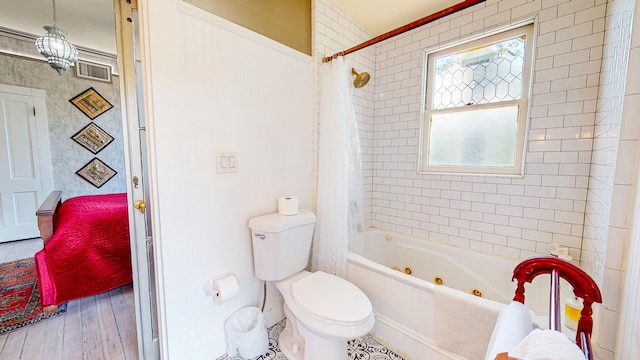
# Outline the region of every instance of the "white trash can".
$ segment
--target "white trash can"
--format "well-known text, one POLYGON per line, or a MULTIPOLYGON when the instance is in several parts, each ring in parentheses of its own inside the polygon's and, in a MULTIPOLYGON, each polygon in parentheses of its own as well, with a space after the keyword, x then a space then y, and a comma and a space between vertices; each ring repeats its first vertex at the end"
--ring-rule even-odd
POLYGON ((268 338, 264 316, 258 307, 247 307, 239 310, 228 318, 225 326, 228 342, 228 356, 234 356, 239 353, 243 358, 250 359, 266 353, 268 349, 268 338))

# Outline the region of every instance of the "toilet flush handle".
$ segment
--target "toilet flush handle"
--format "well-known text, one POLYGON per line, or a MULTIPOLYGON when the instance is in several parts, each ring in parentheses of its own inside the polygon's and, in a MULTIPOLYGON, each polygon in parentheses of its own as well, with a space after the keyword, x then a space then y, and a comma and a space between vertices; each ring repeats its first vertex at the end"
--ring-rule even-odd
POLYGON ((254 237, 256 237, 260 239, 260 240, 264 240, 265 239, 265 235, 260 233, 256 233, 255 235, 254 233, 254 237))

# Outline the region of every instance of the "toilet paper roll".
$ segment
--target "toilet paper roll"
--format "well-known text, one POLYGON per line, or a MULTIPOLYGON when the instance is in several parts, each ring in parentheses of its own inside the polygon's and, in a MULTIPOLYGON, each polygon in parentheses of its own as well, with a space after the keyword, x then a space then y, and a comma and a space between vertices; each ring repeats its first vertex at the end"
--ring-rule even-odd
POLYGON ((231 299, 235 298, 239 293, 239 286, 237 280, 233 274, 229 274, 219 278, 213 280, 213 292, 214 302, 217 304, 221 304, 226 302, 231 299))
POLYGON ((294 196, 286 196, 278 198, 278 210, 279 214, 284 215, 294 215, 298 214, 298 197, 294 196))

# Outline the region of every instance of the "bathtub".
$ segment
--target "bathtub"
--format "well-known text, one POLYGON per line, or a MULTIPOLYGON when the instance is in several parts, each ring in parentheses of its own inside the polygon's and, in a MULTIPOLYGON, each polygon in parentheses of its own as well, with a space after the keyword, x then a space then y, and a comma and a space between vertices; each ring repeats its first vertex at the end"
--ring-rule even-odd
MULTIPOLYGON (((471 250, 383 231, 371 230, 366 232, 360 244, 351 244, 347 260, 347 279, 363 290, 372 302, 377 322, 371 334, 408 359, 464 359, 463 357, 439 348, 435 341, 434 310, 434 296, 435 282, 488 299, 508 304, 514 296, 515 284, 511 282, 512 272, 519 261, 515 259, 476 252, 471 250)), ((536 278, 532 284, 527 284, 525 288, 526 306, 542 319, 547 318, 549 302, 549 277, 543 275, 536 278)))

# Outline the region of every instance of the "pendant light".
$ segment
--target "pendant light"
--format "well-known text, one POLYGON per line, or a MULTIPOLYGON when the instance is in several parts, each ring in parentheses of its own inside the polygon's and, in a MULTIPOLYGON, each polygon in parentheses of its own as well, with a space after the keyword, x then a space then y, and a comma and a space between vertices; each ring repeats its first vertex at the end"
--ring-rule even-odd
POLYGON ((53 6, 53 26, 46 26, 42 27, 48 32, 43 36, 37 38, 35 44, 38 50, 47 60, 50 66, 57 71, 61 76, 64 71, 68 70, 70 65, 74 63, 77 59, 77 50, 74 45, 67 41, 65 37, 67 32, 56 25, 57 18, 56 15, 56 4, 55 0, 52 0, 53 6))

